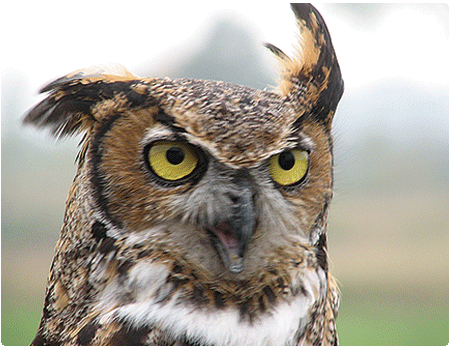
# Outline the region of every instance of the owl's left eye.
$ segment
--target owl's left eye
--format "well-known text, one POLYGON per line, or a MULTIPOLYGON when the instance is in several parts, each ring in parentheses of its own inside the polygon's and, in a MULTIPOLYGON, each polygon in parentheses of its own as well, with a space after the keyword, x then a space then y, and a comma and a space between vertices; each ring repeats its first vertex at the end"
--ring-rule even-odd
POLYGON ((187 143, 183 142, 159 141, 152 144, 148 150, 148 159, 149 165, 155 174, 164 180, 173 181, 181 180, 191 175, 198 166, 199 162, 199 157, 194 147, 187 143))
POLYGON ((270 174, 274 181, 281 185, 287 186, 296 184, 305 178, 309 167, 309 155, 307 151, 296 149, 287 150, 270 158, 269 166, 270 174))

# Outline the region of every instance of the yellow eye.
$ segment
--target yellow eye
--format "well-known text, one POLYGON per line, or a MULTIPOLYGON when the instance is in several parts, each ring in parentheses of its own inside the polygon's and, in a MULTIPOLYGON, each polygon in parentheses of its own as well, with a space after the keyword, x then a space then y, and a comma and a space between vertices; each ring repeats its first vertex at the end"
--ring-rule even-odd
POLYGON ((173 181, 182 179, 191 174, 196 168, 199 161, 197 154, 192 146, 186 143, 180 142, 161 141, 153 144, 150 148, 148 154, 149 165, 156 175, 166 180, 173 181))
POLYGON ((308 152, 296 149, 292 149, 281 153, 272 157, 269 164, 270 173, 273 180, 282 185, 291 185, 297 183, 305 177, 309 166, 309 159, 308 152))

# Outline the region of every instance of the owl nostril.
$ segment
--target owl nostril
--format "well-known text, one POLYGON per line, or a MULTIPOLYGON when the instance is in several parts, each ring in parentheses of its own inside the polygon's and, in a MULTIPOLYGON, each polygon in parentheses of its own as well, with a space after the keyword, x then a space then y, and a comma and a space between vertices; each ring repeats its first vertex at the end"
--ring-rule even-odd
POLYGON ((237 204, 237 203, 239 200, 239 196, 232 194, 230 194, 228 195, 231 200, 233 204, 237 204))

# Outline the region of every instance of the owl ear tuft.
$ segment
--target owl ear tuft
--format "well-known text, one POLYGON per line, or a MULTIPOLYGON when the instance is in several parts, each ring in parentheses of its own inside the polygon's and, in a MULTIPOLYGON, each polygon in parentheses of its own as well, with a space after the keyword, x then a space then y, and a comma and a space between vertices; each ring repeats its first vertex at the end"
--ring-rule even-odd
POLYGON ((26 124, 31 124, 39 128, 48 127, 56 138, 68 136, 91 129, 95 123, 110 113, 119 111, 134 104, 142 103, 146 96, 146 90, 138 87, 139 79, 120 66, 113 69, 106 67, 98 67, 77 71, 52 82, 41 89, 40 93, 49 93, 49 95, 36 106, 28 112, 23 121, 26 124))
POLYGON ((319 12, 311 4, 290 4, 295 15, 299 32, 299 39, 294 58, 291 58, 275 46, 266 43, 267 48, 276 55, 280 62, 280 79, 277 90, 280 95, 289 98, 302 114, 308 114, 331 125, 331 120, 343 92, 343 83, 340 69, 326 24, 319 12))
POLYGON ((268 43, 265 43, 264 46, 272 52, 281 62, 290 60, 290 58, 280 49, 272 44, 268 43))

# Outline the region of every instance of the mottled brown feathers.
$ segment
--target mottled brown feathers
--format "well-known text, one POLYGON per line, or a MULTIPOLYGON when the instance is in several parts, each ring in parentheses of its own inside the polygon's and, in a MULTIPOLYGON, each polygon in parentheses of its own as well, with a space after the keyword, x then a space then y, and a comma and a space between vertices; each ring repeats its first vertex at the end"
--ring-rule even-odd
POLYGON ((291 58, 274 45, 269 44, 265 45, 279 58, 281 74, 278 91, 281 95, 288 96, 302 106, 303 112, 314 115, 318 120, 323 120, 331 128, 331 120, 343 92, 343 83, 339 66, 327 27, 321 15, 314 7, 303 4, 290 4, 297 19, 297 23, 300 32, 299 43, 295 57, 291 58))
POLYGON ((120 112, 126 109, 138 106, 142 108, 147 104, 152 104, 148 100, 140 80, 124 69, 116 74, 107 73, 100 69, 93 69, 74 72, 43 87, 40 92, 46 92, 50 95, 29 112, 23 122, 29 123, 39 127, 49 127, 56 137, 67 136, 90 129, 95 123, 113 112, 120 112))
POLYGON ((83 134, 76 175, 67 200, 63 224, 50 271, 41 321, 33 345, 337 345, 336 319, 340 292, 329 271, 327 241, 327 219, 333 184, 333 146, 331 122, 343 89, 339 67, 326 25, 317 10, 309 4, 293 4, 292 8, 300 31, 299 44, 295 57, 289 57, 272 44, 266 46, 280 59, 281 77, 277 91, 263 91, 228 83, 190 79, 138 78, 122 68, 115 71, 100 69, 80 70, 54 81, 40 91, 48 95, 26 115, 24 122, 41 128, 48 127, 55 137, 83 134))

